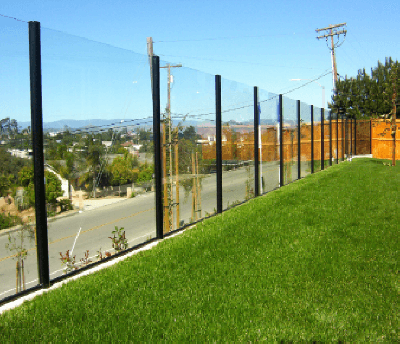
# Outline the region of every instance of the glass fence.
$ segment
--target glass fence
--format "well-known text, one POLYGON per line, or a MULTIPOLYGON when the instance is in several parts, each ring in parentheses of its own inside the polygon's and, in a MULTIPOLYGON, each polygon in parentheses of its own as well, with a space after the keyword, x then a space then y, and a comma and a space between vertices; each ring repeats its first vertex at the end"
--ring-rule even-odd
POLYGON ((311 150, 312 146, 311 135, 312 124, 311 119, 311 107, 305 103, 301 102, 300 105, 300 121, 301 125, 300 132, 301 144, 300 142, 301 156, 301 177, 305 177, 307 175, 311 173, 311 163, 312 159, 311 150))
POLYGON ((156 237, 153 180, 152 107, 150 73, 146 56, 48 29, 41 29, 42 53, 42 75, 45 169, 61 181, 62 187, 58 193, 50 191, 52 184, 46 183, 51 198, 47 202, 50 277, 51 279, 156 237))
POLYGON ((260 132, 261 139, 260 148, 260 174, 261 178, 260 189, 261 194, 271 191, 279 187, 280 156, 279 115, 279 95, 260 89, 259 92, 260 132))
POLYGON ((160 80, 161 94, 166 94, 167 98, 161 97, 162 143, 162 156, 164 176, 163 193, 164 219, 164 234, 171 231, 210 215, 216 213, 216 137, 215 114, 215 76, 188 68, 162 61, 160 65, 161 81, 160 80))
POLYGON ((293 181, 298 179, 298 131, 297 108, 297 101, 291 99, 287 97, 283 97, 283 140, 284 168, 284 181, 283 186, 293 181))
POLYGON ((1 43, 0 66, 0 160, 1 168, 0 185, 0 300, 4 298, 35 286, 39 284, 38 273, 37 255, 35 241, 36 230, 35 225, 34 192, 33 185, 34 181, 32 152, 29 67, 28 24, 7 18, 0 18, 0 39, 1 43))
POLYGON ((222 178, 223 200, 223 208, 224 210, 235 204, 237 204, 254 197, 254 91, 252 87, 233 81, 222 78, 221 85, 222 109, 222 158, 223 174, 222 178))
MULTIPOLYGON (((217 213, 217 175, 222 175, 222 210, 255 197, 256 182, 261 195, 294 181, 312 172, 321 170, 321 157, 326 168, 332 158, 341 160, 349 153, 368 151, 370 122, 361 123, 334 117, 330 123, 329 112, 325 111, 325 120, 321 121, 321 109, 283 97, 259 88, 256 108, 259 118, 258 137, 255 137, 254 106, 254 87, 222 78, 221 87, 222 171, 217 171, 216 76, 160 60, 160 113, 162 190, 155 190, 153 116, 152 73, 147 56, 52 30, 41 28, 41 57, 43 113, 43 144, 50 281, 54 279, 157 237, 156 222, 156 195, 162 195, 163 234, 168 233, 217 213), (259 181, 255 180, 255 159, 258 155, 259 181)), ((0 286, 0 300, 28 288, 38 285, 38 262, 35 241, 36 232, 30 96, 28 24, 2 18, 0 22, 0 37, 3 43, 0 56, 1 138, 0 150, 4 173, 1 177, 0 275, 5 276, 0 286)))

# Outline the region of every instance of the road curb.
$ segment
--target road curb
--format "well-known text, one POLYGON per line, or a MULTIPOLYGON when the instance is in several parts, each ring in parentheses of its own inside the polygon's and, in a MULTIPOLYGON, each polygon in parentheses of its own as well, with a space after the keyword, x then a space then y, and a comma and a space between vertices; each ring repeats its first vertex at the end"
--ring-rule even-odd
MULTIPOLYGON (((75 209, 77 210, 72 210, 50 218, 48 218, 48 223, 56 220, 61 218, 68 217, 75 215, 79 213, 79 210, 75 209)), ((10 233, 18 231, 22 229, 23 225, 18 225, 13 227, 1 230, 0 233, 0 237, 4 236, 10 233)), ((37 223, 33 222, 31 223, 28 224, 34 225, 37 223)))

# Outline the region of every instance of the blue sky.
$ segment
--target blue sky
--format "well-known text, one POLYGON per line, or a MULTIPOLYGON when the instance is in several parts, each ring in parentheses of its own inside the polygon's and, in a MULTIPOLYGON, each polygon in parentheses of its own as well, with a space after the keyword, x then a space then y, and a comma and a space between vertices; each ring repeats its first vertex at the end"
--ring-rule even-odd
MULTIPOLYGON (((42 66, 44 121, 72 118, 143 118, 151 116, 150 74, 146 54, 146 37, 153 36, 154 52, 164 61, 183 64, 184 68, 173 69, 172 113, 212 113, 214 106, 214 74, 220 74, 223 79, 223 107, 227 108, 252 102, 252 86, 260 86, 264 99, 270 93, 285 93, 307 82, 289 79, 314 79, 331 71, 330 51, 324 40, 317 40, 315 29, 338 23, 347 22, 347 35, 345 41, 336 51, 338 71, 340 75, 356 76, 358 68, 365 68, 368 72, 387 56, 398 59, 400 50, 398 42, 398 15, 400 6, 398 1, 339 1, 334 2, 308 1, 151 1, 99 1, 3 0, 0 4, 0 14, 22 20, 22 22, 0 16, 0 118, 11 117, 21 121, 30 120, 27 25, 27 21, 40 21, 42 29, 42 66)), ((313 82, 285 96, 321 107, 322 88, 313 82)), ((328 74, 317 80, 325 89, 325 101, 329 101, 332 93, 332 75, 328 74)), ((161 71, 162 95, 161 106, 166 106, 166 69, 161 71)), ((250 109, 232 115, 241 119, 252 114, 250 109)))

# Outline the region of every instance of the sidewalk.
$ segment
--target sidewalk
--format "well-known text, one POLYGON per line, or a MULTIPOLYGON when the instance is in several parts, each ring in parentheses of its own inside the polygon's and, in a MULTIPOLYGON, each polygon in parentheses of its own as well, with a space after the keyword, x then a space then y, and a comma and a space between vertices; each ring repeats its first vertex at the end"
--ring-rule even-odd
MULTIPOLYGON (((53 217, 48 217, 48 223, 64 217, 72 216, 82 211, 88 211, 122 201, 127 200, 127 198, 121 197, 105 197, 107 198, 91 199, 87 199, 83 200, 83 208, 79 210, 79 200, 73 202, 74 207, 77 207, 73 210, 67 211, 59 214, 53 217)), ((8 233, 17 231, 23 226, 20 225, 6 229, 0 230, 0 237, 8 234, 8 233)))
MULTIPOLYGON (((86 211, 95 209, 100 207, 119 202, 126 200, 128 198, 122 197, 105 197, 107 198, 91 199, 87 199, 83 201, 83 207, 82 211, 86 211)), ((74 206, 79 207, 79 201, 78 199, 78 203, 74 202, 74 206)))

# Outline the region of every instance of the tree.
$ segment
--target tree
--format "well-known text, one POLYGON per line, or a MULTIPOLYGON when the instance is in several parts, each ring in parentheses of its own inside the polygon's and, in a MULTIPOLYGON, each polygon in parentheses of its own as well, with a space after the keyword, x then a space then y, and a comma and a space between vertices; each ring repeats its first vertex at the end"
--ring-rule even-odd
POLYGON ((127 156, 123 157, 118 157, 114 159, 112 163, 109 167, 109 171, 112 177, 111 178, 113 184, 115 185, 119 185, 119 189, 121 185, 121 184, 125 184, 133 180, 132 164, 130 162, 127 158, 127 156))
MULTIPOLYGON (((345 114, 349 118, 391 118, 392 114, 392 96, 394 92, 393 85, 391 81, 391 74, 397 73, 397 88, 399 88, 400 78, 400 70, 398 61, 394 61, 390 58, 386 58, 385 63, 378 62, 377 67, 371 70, 371 75, 366 74, 365 69, 360 69, 356 77, 348 79, 347 77, 343 80, 338 80, 336 87, 336 91, 332 98, 332 103, 328 104, 329 108, 336 114, 345 114)), ((396 112, 399 117, 400 106, 396 112)), ((399 95, 397 95, 396 103, 399 101, 399 95)))
POLYGON ((84 183, 91 188, 93 192, 93 196, 95 196, 95 187, 99 185, 105 185, 104 181, 108 182, 108 176, 104 173, 107 169, 106 168, 106 162, 103 158, 104 152, 104 148, 101 144, 101 134, 99 138, 95 138, 94 135, 90 135, 83 140, 80 145, 82 157, 86 160, 86 171, 79 179, 80 184, 84 183))
POLYGON ((7 152, 4 148, 0 147, 0 169, 1 173, 5 175, 10 177, 10 184, 16 184, 18 180, 18 172, 25 166, 30 166, 32 162, 28 160, 12 156, 9 152, 7 152))
POLYGON ((1 174, 0 177, 0 197, 8 196, 6 195, 8 194, 11 184, 11 176, 3 174, 1 174))
POLYGON ((76 170, 74 162, 75 162, 75 158, 74 153, 68 151, 64 153, 65 162, 65 166, 61 166, 59 171, 61 176, 68 181, 68 190, 69 198, 72 199, 71 184, 71 180, 75 174, 76 170))
MULTIPOLYGON (((48 171, 44 171, 45 181, 45 195, 47 203, 51 204, 54 210, 57 202, 57 198, 63 195, 63 192, 61 186, 61 182, 54 173, 48 171)), ((34 174, 33 167, 24 167, 19 173, 19 177, 20 185, 24 187, 27 192, 30 206, 35 206, 34 178, 34 174)))
POLYGON ((139 168, 139 172, 137 180, 138 183, 140 183, 152 180, 152 176, 154 172, 154 165, 152 164, 147 164, 147 162, 144 163, 146 164, 142 164, 139 168))

